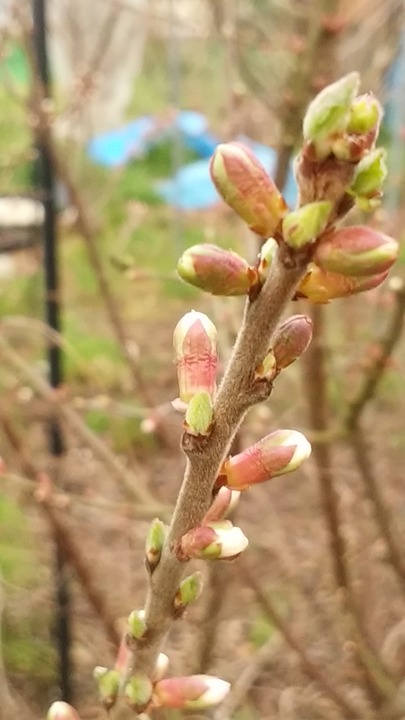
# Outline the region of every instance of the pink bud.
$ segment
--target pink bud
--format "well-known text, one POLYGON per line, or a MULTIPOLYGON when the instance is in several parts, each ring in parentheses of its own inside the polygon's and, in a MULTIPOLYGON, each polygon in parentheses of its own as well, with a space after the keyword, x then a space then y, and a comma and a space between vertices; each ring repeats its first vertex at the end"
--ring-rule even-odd
POLYGON ((218 356, 217 351, 217 332, 215 326, 205 314, 199 312, 191 311, 182 317, 174 331, 173 340, 179 387, 179 395, 181 401, 188 403, 195 394, 202 392, 206 392, 212 397, 215 391, 218 356))
POLYGON ((218 191, 228 205, 246 222, 250 229, 262 237, 266 238, 272 235, 286 214, 288 209, 282 195, 262 165, 249 148, 238 142, 231 142, 218 145, 211 160, 210 170, 212 179, 218 191))
POLYGON ((303 354, 309 345, 312 339, 312 333, 313 327, 311 319, 305 315, 294 315, 282 323, 277 330, 273 343, 273 353, 275 358, 276 366, 278 372, 288 366, 303 354))
POLYGON ((364 226, 343 227, 326 235, 316 249, 314 257, 316 264, 324 270, 355 277, 372 276, 387 272, 398 257, 399 246, 396 240, 372 228, 364 226))
POLYGON ((206 524, 223 519, 235 506, 239 499, 240 493, 224 486, 219 489, 219 490, 215 497, 211 506, 207 512, 203 520, 203 524, 206 524))
POLYGON ((55 701, 51 706, 48 711, 47 720, 80 720, 79 715, 73 707, 67 703, 62 701, 55 701))
POLYGON ((292 471, 298 468, 304 460, 308 458, 311 452, 311 447, 308 441, 300 432, 293 430, 278 430, 267 436, 254 445, 235 456, 226 460, 217 479, 217 485, 222 485, 242 491, 253 485, 264 482, 272 478, 292 471))
POLYGON ((208 524, 195 527, 187 533, 183 535, 179 543, 176 553, 180 560, 187 560, 192 558, 201 559, 230 559, 235 557, 245 550, 248 544, 248 540, 239 527, 233 526, 231 522, 226 520, 220 521, 212 521, 208 524))
POLYGON ((177 270, 181 278, 187 282, 211 294, 221 296, 234 296, 247 294, 253 284, 258 282, 258 273, 256 269, 249 266, 246 260, 232 251, 223 249, 211 244, 202 244, 193 246, 185 251, 178 262, 177 270))
POLYGON ((322 304, 327 303, 331 300, 345 297, 360 293, 378 287, 387 277, 388 271, 375 275, 363 277, 345 276, 341 274, 324 270, 314 264, 312 264, 308 273, 300 284, 296 296, 305 298, 316 304, 322 304))
POLYGON ((194 710, 208 708, 220 703, 230 690, 230 684, 227 682, 215 677, 206 675, 197 675, 193 676, 164 679, 160 681, 156 684, 154 689, 153 704, 158 707, 160 706, 175 709, 187 709, 194 710))

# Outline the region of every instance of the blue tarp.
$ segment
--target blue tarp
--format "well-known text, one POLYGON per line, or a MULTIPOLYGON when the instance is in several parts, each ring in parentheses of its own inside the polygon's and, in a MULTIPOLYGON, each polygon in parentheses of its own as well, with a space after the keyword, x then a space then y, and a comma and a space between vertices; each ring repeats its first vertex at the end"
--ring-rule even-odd
MULTIPOLYGON (((184 145, 194 151, 201 159, 180 168, 174 177, 157 182, 155 188, 160 197, 167 203, 183 210, 196 210, 207 209, 215 205, 220 200, 209 174, 209 159, 220 140, 210 133, 206 117, 200 113, 189 111, 181 111, 171 120, 162 122, 161 118, 150 116, 143 116, 119 129, 96 137, 88 145, 89 156, 94 162, 109 167, 116 167, 124 165, 132 159, 143 156, 155 145, 175 135, 180 138, 184 145)), ((239 139, 251 148, 271 175, 275 171, 276 152, 269 147, 256 143, 245 137, 239 139)), ((283 194, 288 204, 294 205, 297 191, 291 167, 283 194)))
MULTIPOLYGON (((175 207, 185 210, 198 210, 207 209, 218 203, 219 197, 209 173, 209 159, 204 159, 182 167, 173 178, 158 182, 155 187, 160 197, 167 203, 175 207)), ((277 156, 275 150, 254 142, 247 138, 243 137, 237 139, 249 146, 264 166, 271 176, 274 172, 277 156)), ((283 193, 287 202, 291 207, 296 203, 297 189, 291 167, 283 193)))

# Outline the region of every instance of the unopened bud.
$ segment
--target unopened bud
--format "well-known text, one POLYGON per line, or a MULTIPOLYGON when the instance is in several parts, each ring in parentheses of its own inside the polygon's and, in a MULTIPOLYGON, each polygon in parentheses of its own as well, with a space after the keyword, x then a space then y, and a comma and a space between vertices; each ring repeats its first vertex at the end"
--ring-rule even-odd
MULTIPOLYGON (((314 99, 310 104, 306 112, 303 123, 304 140, 313 142, 316 148, 318 143, 322 143, 329 137, 345 131, 350 119, 351 108, 359 87, 360 80, 358 72, 353 72, 324 88, 314 99)), ((322 156, 328 153, 321 152, 322 156)))
POLYGON ((255 371, 255 379, 265 379, 270 382, 276 377, 277 373, 277 368, 276 359, 273 351, 270 350, 255 371))
POLYGON ((385 160, 386 156, 386 152, 382 147, 369 152, 363 157, 357 165, 354 173, 353 180, 349 189, 350 194, 361 196, 365 198, 373 198, 374 195, 381 193, 381 188, 387 176, 387 168, 385 160))
POLYGON ((282 229, 284 241, 291 247, 298 250, 312 242, 325 230, 332 208, 332 203, 325 201, 321 201, 308 204, 288 214, 283 220, 282 229))
POLYGON ((270 268, 277 250, 278 244, 274 238, 268 238, 262 246, 259 257, 258 271, 260 280, 264 282, 267 277, 270 268))
POLYGON ((166 535, 166 527, 164 523, 156 517, 152 522, 149 528, 145 545, 145 552, 146 562, 150 571, 153 571, 159 562, 166 535))
POLYGON ((256 283, 258 278, 257 271, 249 265, 245 259, 232 251, 223 249, 211 244, 200 244, 187 249, 179 259, 177 269, 178 273, 183 280, 214 295, 223 296, 233 296, 244 295, 248 293, 252 285, 256 283))
POLYGON ((230 684, 214 676, 202 675, 196 675, 194 676, 164 679, 156 684, 154 690, 153 701, 155 706, 176 709, 200 710, 214 706, 220 703, 228 693, 230 689, 230 684))
POLYGON ((245 221, 252 231, 265 238, 271 236, 288 210, 287 206, 282 195, 262 165, 249 148, 240 143, 232 142, 218 145, 211 160, 210 169, 212 179, 218 191, 226 203, 245 221))
POLYGON ((229 488, 222 486, 214 497, 212 504, 203 519, 203 524, 209 524, 210 522, 222 520, 224 518, 232 512, 239 500, 240 496, 240 492, 234 491, 229 488))
POLYGON ((179 387, 179 398, 187 404, 197 392, 205 391, 212 397, 215 391, 218 358, 217 347, 217 332, 215 326, 205 314, 195 311, 191 311, 182 317, 174 331, 173 340, 179 387))
POLYGON ((339 229, 333 232, 317 247, 314 258, 315 263, 324 270, 348 276, 360 277, 377 275, 388 271, 398 257, 399 245, 396 240, 372 228, 364 226, 353 226, 339 229))
POLYGON ((145 620, 145 612, 142 608, 141 610, 133 610, 130 614, 128 618, 128 624, 129 630, 131 634, 134 638, 138 640, 142 638, 145 634, 147 630, 147 626, 145 620))
POLYGON ((169 666, 169 657, 164 653, 159 653, 156 663, 152 678, 153 682, 157 682, 157 681, 162 679, 166 674, 168 670, 169 666))
POLYGON ((192 529, 181 538, 177 552, 179 559, 186 560, 191 558, 212 560, 219 559, 230 559, 235 557, 245 550, 248 544, 248 540, 239 527, 233 526, 230 521, 222 520, 224 521, 212 522, 206 525, 202 525, 192 529))
POLYGON ((148 706, 152 697, 153 687, 151 680, 145 675, 133 675, 125 686, 124 693, 128 702, 133 709, 140 712, 148 706))
POLYGON ((94 670, 94 677, 97 683, 101 701, 106 709, 110 709, 115 703, 119 694, 120 682, 120 673, 116 670, 110 670, 101 666, 97 666, 94 670))
POLYGON ((346 297, 373 289, 377 287, 384 281, 388 274, 388 271, 376 275, 359 277, 347 276, 338 273, 324 270, 314 263, 313 263, 300 285, 297 292, 297 297, 305 298, 316 304, 324 304, 334 299, 346 297))
POLYGON ((198 436, 208 436, 212 427, 213 417, 213 409, 211 397, 207 392, 203 391, 201 392, 197 392, 190 400, 186 411, 184 424, 186 431, 190 434, 198 436))
POLYGON ((300 432, 293 430, 278 430, 265 437, 254 445, 225 461, 216 482, 241 491, 248 489, 253 485, 267 481, 274 477, 296 470, 309 456, 311 452, 311 446, 307 439, 300 432))
POLYGON ((47 716, 47 720, 80 720, 79 716, 75 709, 69 704, 63 701, 55 701, 51 706, 48 711, 47 716))
POLYGON ((275 364, 278 372, 287 367, 291 364, 303 354, 309 345, 312 339, 313 325, 311 319, 305 315, 294 315, 283 322, 279 327, 274 338, 273 345, 273 352, 275 359, 275 364))
POLYGON ((348 133, 359 134, 364 134, 374 129, 379 127, 383 113, 381 105, 371 92, 355 97, 350 110, 350 118, 346 129, 348 133))
POLYGON ((200 594, 202 589, 202 578, 200 572, 196 572, 185 578, 180 585, 176 593, 174 600, 174 607, 177 614, 184 611, 186 607, 196 601, 200 594))

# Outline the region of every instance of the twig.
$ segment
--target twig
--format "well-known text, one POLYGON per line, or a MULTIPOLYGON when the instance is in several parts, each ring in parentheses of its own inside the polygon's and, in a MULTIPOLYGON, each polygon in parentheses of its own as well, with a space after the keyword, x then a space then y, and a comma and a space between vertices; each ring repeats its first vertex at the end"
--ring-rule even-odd
MULTIPOLYGON (((145 385, 141 371, 130 350, 123 323, 106 274, 100 255, 98 247, 97 236, 89 217, 80 193, 67 165, 61 158, 55 146, 51 122, 44 103, 45 95, 43 86, 38 73, 36 60, 32 45, 29 27, 25 18, 20 16, 27 57, 31 71, 33 87, 32 108, 35 118, 34 130, 38 140, 46 149, 56 173, 67 192, 72 206, 76 209, 77 221, 77 226, 87 247, 90 261, 99 286, 100 293, 106 308, 112 331, 130 370, 133 383, 139 395, 147 406, 153 406, 153 402, 146 384, 145 385)), ((172 443, 166 430, 162 424, 155 430, 165 445, 170 447, 172 443)))
MULTIPOLYGON (((234 717, 238 710, 245 701, 248 695, 250 690, 261 673, 263 669, 273 658, 279 652, 279 644, 272 635, 254 654, 250 661, 244 663, 243 669, 239 676, 233 681, 231 691, 228 696, 219 708, 214 713, 213 720, 229 720, 234 717)), ((352 715, 352 718, 357 717, 352 715)))
POLYGON ((376 518, 381 533, 387 545, 390 560, 401 587, 405 592, 405 567, 399 541, 396 537, 389 514, 380 491, 377 477, 370 459, 364 430, 361 422, 363 414, 367 406, 374 398, 380 381, 387 367, 387 363, 400 339, 404 325, 405 303, 405 284, 401 282, 394 290, 395 304, 387 330, 380 342, 380 352, 371 365, 355 398, 348 406, 348 410, 344 422, 345 436, 352 450, 358 469, 368 493, 374 505, 376 518))
POLYGON ((36 483, 38 492, 37 497, 37 502, 46 516, 52 529, 56 543, 68 563, 74 570, 86 597, 105 627, 106 632, 112 643, 118 647, 121 635, 118 631, 116 624, 104 598, 99 592, 94 581, 93 574, 81 551, 77 546, 70 532, 53 505, 51 495, 40 493, 40 484, 44 476, 28 456, 20 438, 6 415, 0 409, 0 421, 4 432, 14 450, 18 453, 19 461, 24 473, 36 483))
POLYGON ((227 370, 218 392, 214 407, 214 426, 211 434, 204 443, 188 441, 191 437, 186 434, 183 439, 183 448, 188 458, 187 467, 160 562, 151 578, 145 608, 145 618, 148 629, 148 641, 138 648, 136 655, 131 657, 130 664, 135 672, 139 671, 149 674, 153 669, 157 654, 168 629, 173 615, 172 601, 184 571, 184 564, 178 561, 172 551, 173 545, 189 530, 200 523, 211 502, 213 485, 219 469, 242 420, 250 406, 269 395, 269 387, 264 394, 262 389, 255 395, 253 379, 255 370, 268 350, 271 337, 280 320, 283 310, 305 272, 306 263, 302 260, 287 270, 288 259, 283 253, 279 253, 272 266, 267 280, 257 298, 247 304, 241 329, 227 370))
POLYGON ((379 344, 379 352, 370 367, 356 396, 349 404, 348 411, 345 420, 345 425, 348 431, 357 426, 366 406, 375 396, 380 381, 387 367, 387 362, 392 354, 401 336, 404 326, 405 304, 405 284, 398 279, 399 285, 394 290, 394 296, 395 304, 389 325, 385 334, 379 344))
POLYGON ((131 473, 99 438, 88 428, 79 415, 70 407, 63 403, 63 398, 52 390, 47 382, 37 374, 27 362, 15 351, 4 337, 0 336, 0 354, 9 365, 30 383, 34 390, 50 403, 50 406, 57 414, 83 442, 91 448, 94 453, 105 465, 117 481, 129 499, 149 508, 151 514, 163 513, 167 512, 167 508, 156 502, 154 498, 139 481, 144 479, 142 472, 137 477, 131 473))
POLYGON ((238 571, 242 577, 246 585, 250 587, 254 592, 257 600, 265 613, 272 621, 278 629, 287 643, 297 654, 301 662, 302 668, 305 673, 318 684, 343 712, 345 717, 349 720, 353 718, 358 718, 364 720, 364 715, 362 711, 353 706, 350 702, 345 699, 340 690, 335 685, 331 683, 329 678, 325 676, 323 672, 309 657, 305 649, 289 629, 288 625, 281 616, 258 582, 255 574, 250 571, 243 559, 240 559, 237 566, 238 571))
MULTIPOLYGON (((351 579, 347 563, 346 550, 339 509, 339 498, 334 485, 334 477, 330 443, 324 443, 313 446, 313 456, 316 466, 320 488, 323 513, 328 527, 330 548, 336 585, 343 591, 343 600, 346 617, 346 624, 356 643, 358 658, 366 674, 366 685, 373 703, 379 704, 382 698, 391 698, 396 692, 396 686, 371 644, 353 593, 351 579)), ((319 306, 313 306, 311 313, 313 325, 313 337, 312 342, 304 357, 305 383, 311 424, 316 431, 325 431, 328 426, 328 403, 325 364, 323 309, 319 306)))

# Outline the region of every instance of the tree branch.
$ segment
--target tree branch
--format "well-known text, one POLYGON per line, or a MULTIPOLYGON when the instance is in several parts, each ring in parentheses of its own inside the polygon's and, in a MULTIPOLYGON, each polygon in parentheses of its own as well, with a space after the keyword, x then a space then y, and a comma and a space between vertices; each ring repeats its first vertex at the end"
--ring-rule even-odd
POLYGON ((185 474, 160 562, 151 578, 145 606, 147 631, 147 641, 139 645, 136 653, 131 656, 129 663, 135 672, 152 673, 158 653, 173 616, 173 599, 184 572, 184 564, 178 561, 173 552, 173 546, 186 532, 200 523, 212 501, 212 489, 221 464, 225 457, 234 436, 247 411, 258 399, 253 392, 254 372, 268 351, 272 334, 277 327, 284 309, 305 272, 306 264, 302 260, 295 267, 287 268, 290 258, 278 254, 266 282, 257 298, 247 302, 243 321, 229 365, 218 392, 214 407, 214 425, 211 435, 203 442, 187 442, 190 436, 184 435, 183 447, 188 459, 185 474))

